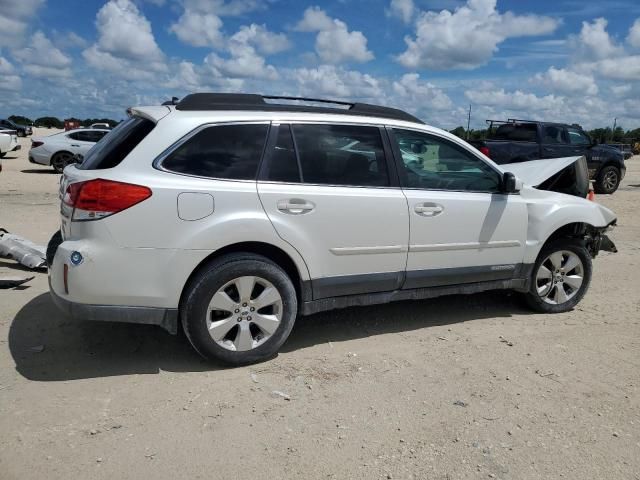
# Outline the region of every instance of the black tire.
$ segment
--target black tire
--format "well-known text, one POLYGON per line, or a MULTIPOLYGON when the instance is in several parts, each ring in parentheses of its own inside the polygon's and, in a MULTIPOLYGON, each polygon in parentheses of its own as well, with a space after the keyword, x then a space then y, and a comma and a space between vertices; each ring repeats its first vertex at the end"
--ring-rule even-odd
POLYGON ((20 137, 25 137, 26 135, 24 130, 18 130, 17 132, 17 136, 20 137))
POLYGON ((0 152, 0 158, 4 158, 8 152, 0 152))
POLYGON ((619 168, 613 165, 607 165, 601 169, 597 176, 594 188, 595 193, 602 194, 612 194, 618 189, 621 179, 621 173, 619 168))
POLYGON ((63 173, 64 168, 69 164, 73 163, 73 155, 68 152, 59 152, 55 153, 51 159, 51 165, 57 173, 63 173))
POLYGON ((248 253, 236 253, 223 256, 213 261, 200 270, 187 286, 180 307, 180 317, 185 334, 197 352, 206 359, 217 361, 230 365, 243 365, 263 361, 275 355, 288 337, 297 317, 298 305, 295 287, 285 271, 269 259, 260 255, 248 253), (227 283, 244 276, 254 276, 268 281, 277 289, 282 301, 281 320, 276 330, 264 342, 249 350, 241 351, 232 351, 218 344, 209 333, 207 322, 207 310, 212 297, 227 283))
MULTIPOLYGON (((592 273, 592 265, 591 256, 580 240, 569 238, 560 238, 544 246, 539 255, 535 263, 531 276, 531 283, 529 291, 524 294, 524 298, 529 307, 536 311, 543 313, 560 313, 572 310, 580 301, 586 293, 590 284, 592 273), (557 304, 552 304, 545 301, 538 292, 538 287, 537 274, 543 263, 551 254, 563 251, 573 252, 579 258, 582 263, 582 283, 573 296, 568 301, 557 304)), ((551 287, 550 292, 555 288, 559 287, 551 287)))

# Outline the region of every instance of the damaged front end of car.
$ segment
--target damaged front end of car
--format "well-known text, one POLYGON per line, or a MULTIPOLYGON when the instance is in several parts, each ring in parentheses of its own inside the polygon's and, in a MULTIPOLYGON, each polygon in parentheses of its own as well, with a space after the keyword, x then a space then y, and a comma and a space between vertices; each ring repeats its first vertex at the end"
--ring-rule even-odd
POLYGON ((595 258, 601 250, 613 253, 617 253, 617 248, 613 242, 605 233, 606 232, 612 230, 616 224, 615 220, 605 227, 598 228, 590 226, 586 226, 583 238, 587 249, 592 257, 595 258))

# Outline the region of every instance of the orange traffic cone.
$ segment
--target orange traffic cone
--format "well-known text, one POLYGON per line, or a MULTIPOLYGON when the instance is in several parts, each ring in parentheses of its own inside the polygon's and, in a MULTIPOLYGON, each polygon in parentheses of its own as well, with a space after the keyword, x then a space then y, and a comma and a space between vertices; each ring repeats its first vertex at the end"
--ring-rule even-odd
POLYGON ((593 189, 589 189, 588 193, 587 198, 589 201, 595 201, 595 194, 593 189))

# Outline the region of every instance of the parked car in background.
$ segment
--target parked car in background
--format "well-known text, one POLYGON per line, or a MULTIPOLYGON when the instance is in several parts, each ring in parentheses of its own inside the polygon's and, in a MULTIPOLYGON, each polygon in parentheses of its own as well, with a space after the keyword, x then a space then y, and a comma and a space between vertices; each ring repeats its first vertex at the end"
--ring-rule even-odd
POLYGON ((17 134, 15 130, 0 129, 0 158, 4 157, 8 152, 20 150, 22 146, 18 143, 17 134))
POLYGON ((0 119, 0 129, 7 129, 16 131, 18 137, 23 137, 27 136, 32 135, 33 131, 31 126, 18 124, 8 119, 0 119))
POLYGON ((1 159, 9 152, 19 150, 22 146, 18 143, 17 134, 15 130, 4 130, 0 129, 0 173, 2 170, 2 163, 1 159))
POLYGON ((581 155, 586 157, 589 173, 589 178, 593 180, 595 192, 609 194, 616 191, 626 172, 623 153, 619 149, 606 145, 597 145, 580 127, 566 124, 508 119, 506 122, 491 120, 487 120, 490 126, 486 140, 469 142, 499 165, 541 159, 581 155))
POLYGON ((75 129, 44 137, 33 137, 28 159, 32 163, 46 165, 51 165, 60 174, 67 165, 76 162, 76 155, 84 155, 111 130, 99 129, 75 129))
POLYGON ((61 180, 61 230, 52 237, 47 250, 51 294, 56 304, 71 316, 85 320, 118 321, 160 325, 174 333, 181 327, 196 350, 205 357, 237 365, 263 360, 276 353, 288 337, 298 316, 339 308, 494 289, 518 290, 536 312, 557 313, 572 309, 587 291, 592 275, 592 259, 601 250, 616 251, 604 232, 617 221, 614 213, 602 205, 574 196, 534 188, 581 156, 499 166, 464 141, 397 109, 357 103, 350 104, 313 100, 313 105, 285 103, 292 98, 226 94, 193 94, 174 105, 131 108, 131 115, 85 156, 84 163, 67 167, 61 180))
POLYGON ((625 161, 626 160, 630 158, 634 155, 633 151, 632 146, 631 144, 613 143, 608 143, 605 145, 615 148, 619 150, 623 153, 625 161))
POLYGON ((101 129, 107 129, 107 130, 111 129, 111 126, 107 123, 93 123, 95 124, 91 124, 90 128, 101 129))

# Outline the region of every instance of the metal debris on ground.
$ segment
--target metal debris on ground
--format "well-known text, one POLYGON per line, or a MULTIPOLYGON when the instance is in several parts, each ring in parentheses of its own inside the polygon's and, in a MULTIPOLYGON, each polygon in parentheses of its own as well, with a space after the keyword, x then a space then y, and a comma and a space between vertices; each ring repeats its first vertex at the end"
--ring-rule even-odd
POLYGON ((14 288, 23 284, 31 280, 36 277, 30 276, 32 277, 23 277, 11 276, 7 277, 3 276, 4 277, 0 277, 0 288, 5 289, 10 288, 14 288))
POLYGON ((453 406, 454 405, 462 407, 466 407, 467 405, 466 403, 460 400, 457 400, 453 402, 453 406))
POLYGON ((34 269, 46 268, 46 260, 45 247, 36 244, 20 236, 9 233, 6 229, 0 228, 0 256, 12 259, 29 268, 34 269))
POLYGON ((291 399, 290 395, 286 394, 286 393, 276 390, 275 389, 272 393, 273 396, 280 397, 288 401, 292 400, 291 399))

